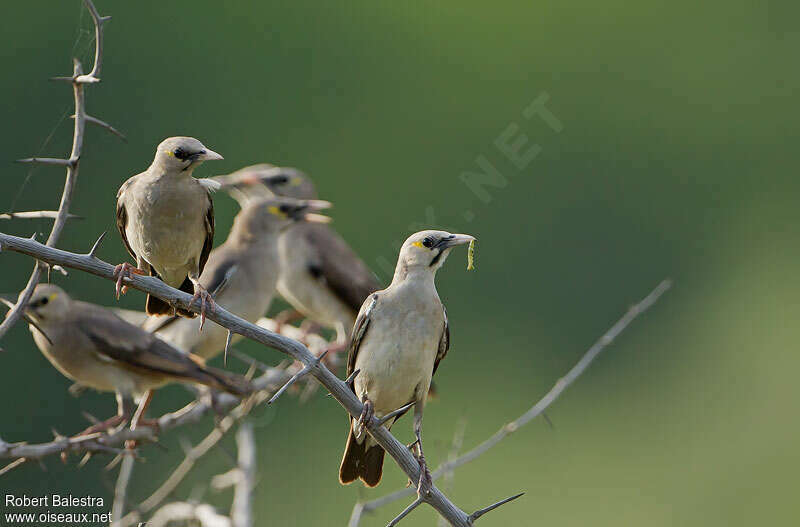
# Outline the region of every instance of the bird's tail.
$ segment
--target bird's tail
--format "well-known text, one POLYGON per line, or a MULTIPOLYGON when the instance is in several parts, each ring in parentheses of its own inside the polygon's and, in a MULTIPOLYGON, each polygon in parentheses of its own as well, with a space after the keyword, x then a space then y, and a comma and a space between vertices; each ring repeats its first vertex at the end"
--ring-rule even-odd
POLYGON ((173 309, 171 305, 159 298, 148 294, 146 298, 146 313, 149 315, 170 315, 173 313, 173 309))
POLYGON ((252 384, 244 376, 218 369, 209 367, 201 366, 196 379, 199 382, 209 387, 217 390, 224 391, 236 396, 243 397, 253 392, 252 384))
POLYGON ((360 478, 368 487, 375 487, 380 483, 385 452, 379 445, 368 445, 368 437, 364 438, 360 445, 353 434, 352 425, 349 433, 346 447, 341 464, 339 478, 341 484, 348 484, 360 478))
MULTIPOLYGON (((175 313, 186 318, 193 318, 197 315, 190 311, 179 309, 174 309, 172 305, 157 297, 148 294, 146 298, 146 313, 149 315, 171 315, 175 313)), ((188 276, 180 286, 179 290, 192 294, 194 293, 194 287, 188 276)), ((155 270, 151 266, 151 275, 158 278, 161 278, 155 270)))

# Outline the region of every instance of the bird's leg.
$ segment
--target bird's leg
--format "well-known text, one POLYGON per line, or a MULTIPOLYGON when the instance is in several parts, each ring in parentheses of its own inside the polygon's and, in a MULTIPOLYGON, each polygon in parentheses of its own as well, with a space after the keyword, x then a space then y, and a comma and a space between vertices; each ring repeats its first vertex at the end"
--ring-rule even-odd
MULTIPOLYGON (((153 428, 155 433, 158 433, 159 429, 158 419, 147 419, 143 417, 152 399, 153 394, 152 390, 148 390, 141 399, 135 411, 131 420, 130 428, 132 431, 142 426, 148 426, 153 428)), ((125 448, 131 450, 136 448, 137 444, 136 440, 130 440, 125 442, 125 448)))
POLYGON ((423 411, 423 404, 419 402, 415 405, 414 420, 414 431, 416 439, 410 446, 416 446, 418 455, 417 456, 420 468, 420 475, 417 487, 418 495, 425 496, 429 493, 432 487, 432 477, 424 456, 421 437, 421 430, 423 411))
POLYGON ((116 281, 115 291, 116 293, 116 298, 119 299, 121 293, 123 294, 127 291, 127 287, 123 287, 123 278, 131 278, 131 274, 136 274, 143 275, 148 273, 145 270, 135 267, 126 261, 114 267, 113 277, 116 281))
POLYGON ((299 328, 302 332, 300 340, 305 342, 310 334, 317 332, 321 326, 312 320, 306 318, 301 324, 299 328))
POLYGON ((355 429, 354 431, 357 439, 361 438, 365 430, 366 426, 374 416, 374 405, 365 395, 362 397, 363 405, 362 411, 355 425, 355 429))
POLYGON ((78 436, 87 435, 106 431, 116 427, 128 421, 134 413, 134 403, 129 397, 117 394, 118 411, 116 415, 104 421, 95 423, 78 434, 78 436))
POLYGON ((276 333, 281 333, 282 326, 299 319, 304 317, 298 310, 292 309, 288 309, 277 314, 274 319, 276 325, 275 330, 276 333))
POLYGON ((205 322, 207 306, 213 311, 215 307, 215 303, 211 294, 207 291, 205 287, 200 284, 198 276, 199 272, 194 272, 188 276, 191 282, 193 283, 195 291, 191 301, 192 304, 199 299, 201 307, 200 312, 200 324, 199 331, 202 331, 205 322))

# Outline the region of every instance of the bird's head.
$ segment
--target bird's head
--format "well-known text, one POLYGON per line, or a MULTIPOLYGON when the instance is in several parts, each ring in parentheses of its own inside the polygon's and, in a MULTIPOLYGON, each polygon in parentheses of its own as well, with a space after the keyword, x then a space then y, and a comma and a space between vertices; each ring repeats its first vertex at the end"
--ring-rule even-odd
POLYGON ((248 202, 237 216, 235 222, 235 228, 251 234, 256 234, 270 232, 279 232, 294 223, 302 221, 325 223, 330 221, 329 217, 316 213, 330 207, 332 203, 321 200, 299 200, 291 198, 273 196, 248 202))
POLYGON ((317 193, 314 185, 309 176, 296 169, 282 167, 279 173, 263 181, 264 185, 274 194, 278 196, 288 197, 305 200, 312 200, 317 198, 317 193))
POLYGON ((396 275, 399 271, 403 277, 409 270, 428 270, 435 273, 443 264, 453 247, 466 244, 476 239, 472 236, 465 234, 452 234, 446 231, 426 230, 413 234, 405 241, 400 250, 396 275))
POLYGON ((170 137, 161 142, 158 146, 153 164, 161 167, 165 169, 169 172, 183 172, 190 173, 200 164, 204 161, 211 160, 220 160, 224 158, 221 155, 207 148, 197 139, 190 137, 170 137))
POLYGON ((245 167, 229 174, 217 176, 210 178, 220 184, 222 189, 227 191, 243 206, 251 200, 257 200, 271 196, 279 196, 311 200, 317 197, 316 191, 312 182, 306 175, 294 168, 277 166, 266 163, 262 163, 245 167))
POLYGON ((66 292, 59 287, 52 284, 40 283, 36 287, 25 309, 26 318, 29 318, 28 322, 33 324, 33 322, 41 324, 57 321, 64 317, 69 312, 70 306, 70 299, 66 292))

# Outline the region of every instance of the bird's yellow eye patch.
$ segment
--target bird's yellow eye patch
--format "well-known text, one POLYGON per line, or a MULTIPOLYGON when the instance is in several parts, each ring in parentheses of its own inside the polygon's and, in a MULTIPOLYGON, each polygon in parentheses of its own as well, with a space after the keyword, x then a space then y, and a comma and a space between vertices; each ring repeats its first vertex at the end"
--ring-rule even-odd
POLYGON ((165 153, 169 156, 174 156, 174 152, 172 151, 168 151, 165 153))
POLYGON ((290 184, 292 186, 298 186, 302 184, 302 178, 298 177, 295 177, 291 179, 290 184))
POLYGON ((279 207, 275 206, 268 206, 268 211, 272 214, 279 217, 284 218, 288 216, 285 212, 281 211, 279 207))
POLYGON ((53 293, 48 297, 48 301, 52 301, 56 299, 58 295, 58 293, 53 293))
POLYGON ((413 242, 412 245, 420 248, 424 248, 424 245, 419 241, 415 242, 413 242))

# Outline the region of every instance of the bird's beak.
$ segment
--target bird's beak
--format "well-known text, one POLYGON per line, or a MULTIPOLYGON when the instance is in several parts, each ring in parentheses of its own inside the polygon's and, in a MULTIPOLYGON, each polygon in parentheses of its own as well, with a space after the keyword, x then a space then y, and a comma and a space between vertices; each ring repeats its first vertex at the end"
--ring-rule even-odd
POLYGON ((307 200, 306 205, 301 211, 302 218, 297 218, 308 222, 315 223, 329 223, 333 220, 329 217, 321 214, 316 214, 316 212, 330 208, 333 205, 329 202, 324 200, 307 200))
POLYGON ((197 160, 201 161, 218 160, 224 160, 223 156, 214 151, 209 149, 205 149, 205 151, 198 156, 197 160))
MULTIPOLYGON (((22 318, 29 324, 35 327, 52 346, 52 341, 35 320, 28 306, 27 305, 22 314, 22 318)), ((17 299, 14 295, 4 294, 0 294, 0 302, 10 310, 15 306, 17 299)))
POLYGON ((442 248, 448 248, 466 244, 476 240, 476 238, 470 235, 466 234, 453 234, 451 237, 447 238, 442 241, 442 248))

